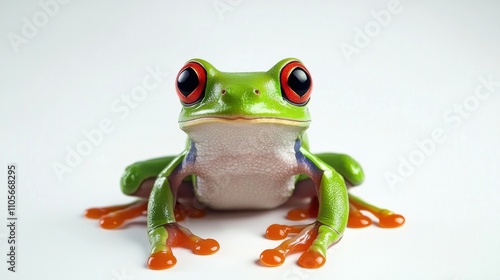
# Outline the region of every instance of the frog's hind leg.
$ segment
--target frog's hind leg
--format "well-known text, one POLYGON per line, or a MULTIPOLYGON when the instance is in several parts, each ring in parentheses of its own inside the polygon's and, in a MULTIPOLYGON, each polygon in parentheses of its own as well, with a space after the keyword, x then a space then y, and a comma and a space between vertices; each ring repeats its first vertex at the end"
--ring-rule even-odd
MULTIPOLYGON (((355 196, 349 193, 349 214, 347 226, 351 228, 362 228, 372 225, 372 219, 364 214, 359 210, 371 212, 379 220, 378 226, 386 228, 391 228, 398 227, 404 224, 404 217, 389 210, 379 208, 366 202, 355 196)), ((359 163, 349 156, 344 154, 328 153, 316 154, 319 158, 332 167, 344 177, 347 186, 351 187, 359 185, 364 181, 364 173, 359 163)), ((293 209, 288 212, 287 218, 291 220, 302 220, 311 217, 315 218, 317 216, 319 204, 317 198, 313 192, 314 186, 311 180, 305 177, 300 177, 297 186, 299 196, 311 196, 311 203, 305 208, 293 209)))
MULTIPOLYGON (((319 209, 319 203, 317 197, 314 195, 310 197, 310 202, 306 207, 302 208, 297 208, 290 210, 287 214, 287 219, 296 221, 305 219, 309 218, 313 218, 317 217, 319 209)), ((349 213, 347 226, 351 228, 361 228, 366 227, 372 224, 372 220, 368 217, 361 213, 361 211, 350 202, 349 205, 349 213)), ((299 186, 303 187, 306 182, 302 182, 299 186)), ((351 201, 351 199, 348 200, 351 201)))
MULTIPOLYGON (((346 186, 353 186, 361 184, 364 179, 364 174, 362 168, 354 159, 347 155, 334 153, 323 153, 315 155, 340 173, 346 181, 346 186)), ((302 220, 311 217, 315 218, 317 216, 319 204, 316 195, 315 187, 312 180, 301 174, 296 185, 296 191, 294 195, 302 197, 311 197, 311 203, 305 208, 294 209, 288 212, 287 218, 291 220, 302 220)), ((348 224, 349 227, 365 227, 371 224, 371 219, 365 216, 354 206, 350 204, 348 224)))
MULTIPOLYGON (((119 227, 127 221, 146 214, 147 210, 149 192, 154 184, 155 178, 149 178, 142 181, 136 191, 129 194, 140 198, 139 199, 131 203, 126 204, 92 208, 87 209, 85 213, 86 218, 99 219, 100 226, 105 229, 114 229, 119 227)), ((128 180, 122 177, 122 189, 124 189, 123 182, 128 180)), ((123 176, 130 176, 128 172, 123 176)))
MULTIPOLYGON (((404 217, 389 210, 380 208, 368 203, 349 193, 349 211, 348 227, 355 228, 359 228, 366 227, 372 224, 371 219, 367 216, 363 215, 360 210, 369 212, 375 216, 379 221, 378 226, 385 228, 391 228, 398 227, 404 224, 404 217)), ((348 155, 331 153, 325 153, 316 155, 321 159, 338 171, 344 178, 348 187, 351 187, 359 185, 364 181, 364 173, 359 163, 348 155)))
MULTIPOLYGON (((122 192, 128 195, 140 198, 132 203, 103 207, 90 208, 86 210, 85 216, 94 219, 100 219, 101 228, 110 229, 118 228, 127 221, 133 219, 142 215, 146 215, 149 195, 153 187, 157 176, 174 158, 172 155, 166 157, 153 159, 135 163, 127 167, 121 179, 121 186, 122 192)), ((204 211, 193 207, 187 203, 176 203, 175 214, 177 220, 183 220, 185 216, 194 217, 203 217, 204 211)), ((179 198, 184 198, 192 196, 192 184, 190 178, 186 178, 186 181, 181 184, 179 191, 179 198)))

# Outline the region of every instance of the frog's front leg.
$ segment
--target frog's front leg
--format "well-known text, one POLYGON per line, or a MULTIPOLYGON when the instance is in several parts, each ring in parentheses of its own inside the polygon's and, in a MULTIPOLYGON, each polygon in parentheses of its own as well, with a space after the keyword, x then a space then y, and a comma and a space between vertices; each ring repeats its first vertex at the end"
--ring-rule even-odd
MULTIPOLYGON (((372 220, 368 217, 362 214, 359 210, 364 210, 373 214, 379 221, 376 225, 386 228, 392 228, 402 226, 405 221, 404 217, 389 210, 377 207, 349 193, 349 217, 347 226, 353 228, 360 228, 368 226, 372 224, 372 220)), ((364 173, 359 163, 349 156, 344 154, 328 153, 321 153, 316 156, 339 172, 345 178, 347 186, 356 186, 361 184, 364 179, 364 173)), ((318 209, 318 203, 316 198, 312 197, 310 205, 306 208, 300 209, 294 209, 289 212, 287 217, 292 220, 301 220, 310 217, 316 217, 318 209)), ((307 179, 303 179, 298 184, 297 188, 308 188, 313 183, 307 179)))
POLYGON ((297 234, 282 243, 277 248, 265 250, 260 257, 261 262, 269 266, 274 266, 281 265, 288 254, 298 251, 304 251, 298 261, 299 265, 306 268, 317 268, 322 266, 326 260, 326 252, 328 248, 340 240, 346 226, 349 212, 349 205, 347 191, 343 178, 337 171, 303 148, 297 151, 297 159, 301 174, 307 174, 315 185, 319 202, 319 206, 317 218, 313 224, 293 226, 281 225, 271 225, 266 232, 266 236, 271 239, 284 239, 290 234, 297 234))
POLYGON ((154 269, 164 269, 169 268, 176 264, 176 259, 171 251, 171 247, 184 247, 192 250, 194 254, 203 255, 213 254, 218 251, 220 246, 217 241, 210 239, 203 239, 193 234, 186 228, 177 223, 174 209, 179 188, 184 178, 191 175, 191 166, 192 162, 186 158, 187 150, 171 162, 158 176, 152 189, 148 205, 148 234, 151 247, 151 252, 147 263, 149 268, 154 269))
MULTIPOLYGON (((124 173, 121 178, 120 184, 123 193, 132 196, 139 197, 136 201, 127 204, 90 208, 85 211, 85 216, 94 219, 100 219, 100 224, 102 228, 109 229, 117 228, 127 221, 142 215, 146 213, 147 209, 149 195, 156 179, 158 175, 175 157, 173 156, 168 156, 164 157, 138 162, 131 165, 126 168, 124 173)), ((176 211, 177 219, 182 221, 184 214, 192 217, 203 216, 204 211, 180 204, 176 204, 176 211)), ((182 189, 189 191, 190 187, 182 189)), ((184 182, 187 184, 190 182, 184 182)))

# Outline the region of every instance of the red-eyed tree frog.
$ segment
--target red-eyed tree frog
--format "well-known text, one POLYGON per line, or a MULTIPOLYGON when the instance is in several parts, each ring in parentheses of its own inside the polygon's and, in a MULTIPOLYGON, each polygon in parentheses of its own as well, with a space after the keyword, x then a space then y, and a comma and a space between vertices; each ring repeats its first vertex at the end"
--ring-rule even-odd
POLYGON ((310 73, 299 59, 288 58, 280 61, 267 72, 254 72, 236 73, 222 72, 203 59, 192 59, 181 68, 176 79, 176 91, 182 105, 179 121, 180 128, 189 136, 186 149, 179 154, 135 163, 127 167, 121 179, 121 186, 123 193, 141 198, 131 204, 87 209, 86 217, 99 218, 101 227, 108 229, 119 227, 127 220, 147 213, 147 228, 151 249, 147 264, 152 269, 166 269, 177 264, 171 248, 177 246, 189 248, 196 254, 205 255, 215 253, 219 248, 219 243, 212 239, 199 238, 177 222, 186 216, 197 217, 204 215, 204 207, 226 210, 235 209, 270 209, 282 205, 293 196, 306 195, 312 196, 309 207, 289 211, 287 217, 292 220, 315 218, 314 222, 301 225, 272 225, 267 229, 266 236, 271 239, 283 239, 293 235, 275 248, 263 251, 259 261, 266 266, 279 266, 290 253, 300 251, 299 265, 306 268, 318 268, 325 263, 328 248, 340 240, 346 227, 364 227, 373 223, 370 218, 362 214, 360 210, 370 211, 377 219, 379 227, 399 227, 405 222, 403 216, 374 206, 348 193, 348 187, 359 185, 364 181, 364 174, 360 165, 348 155, 333 153, 312 154, 309 149, 305 132, 311 121, 307 105, 310 99, 313 85, 310 73))

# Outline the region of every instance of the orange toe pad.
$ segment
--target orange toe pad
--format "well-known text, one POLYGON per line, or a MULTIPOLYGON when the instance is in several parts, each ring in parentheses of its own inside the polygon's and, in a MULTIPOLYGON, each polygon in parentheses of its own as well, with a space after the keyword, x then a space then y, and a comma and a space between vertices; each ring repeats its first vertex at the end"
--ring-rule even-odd
POLYGON ((168 252, 161 251, 153 254, 150 256, 147 263, 149 268, 154 270, 158 270, 167 269, 175 265, 177 261, 175 257, 170 251, 168 252))

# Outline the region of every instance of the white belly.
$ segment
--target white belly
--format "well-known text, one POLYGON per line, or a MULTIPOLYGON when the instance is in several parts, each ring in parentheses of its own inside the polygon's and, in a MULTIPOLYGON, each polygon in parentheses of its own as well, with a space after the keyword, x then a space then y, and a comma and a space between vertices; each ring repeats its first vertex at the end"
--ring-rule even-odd
POLYGON ((196 155, 193 170, 197 177, 195 188, 195 193, 199 201, 209 207, 216 209, 264 209, 276 207, 286 202, 291 195, 294 188, 295 177, 298 168, 294 148, 297 139, 302 131, 301 127, 267 123, 257 123, 226 122, 205 124, 188 133, 196 148, 196 155))

